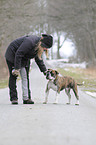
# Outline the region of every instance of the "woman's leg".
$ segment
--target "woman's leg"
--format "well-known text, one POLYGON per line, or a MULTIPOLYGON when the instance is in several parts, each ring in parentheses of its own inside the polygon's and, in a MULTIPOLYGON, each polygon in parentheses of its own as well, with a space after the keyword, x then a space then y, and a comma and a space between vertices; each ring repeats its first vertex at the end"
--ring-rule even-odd
POLYGON ((23 100, 28 100, 28 86, 27 77, 27 73, 25 67, 21 68, 20 72, 22 83, 22 88, 23 96, 23 100))
POLYGON ((8 66, 9 72, 9 76, 10 74, 9 79, 9 91, 10 97, 10 101, 17 100, 18 100, 17 93, 17 88, 16 83, 17 77, 12 74, 12 70, 14 66, 15 65, 7 60, 6 61, 8 66))

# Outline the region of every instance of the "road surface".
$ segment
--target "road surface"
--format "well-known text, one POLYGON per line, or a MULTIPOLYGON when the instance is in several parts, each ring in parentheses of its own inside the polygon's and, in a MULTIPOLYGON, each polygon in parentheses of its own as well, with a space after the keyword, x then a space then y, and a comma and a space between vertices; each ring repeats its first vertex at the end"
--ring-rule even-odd
POLYGON ((30 78, 32 93, 33 97, 32 97, 36 104, 32 105, 23 105, 22 102, 22 96, 21 81, 18 82, 18 86, 19 104, 17 105, 11 105, 9 99, 8 92, 8 88, 2 89, 0 91, 0 145, 96 145, 96 99, 92 98, 91 97, 87 95, 79 89, 80 102, 80 106, 75 106, 75 98, 72 92, 72 104, 70 105, 66 105, 67 99, 68 99, 64 91, 60 93, 59 102, 57 105, 53 104, 55 100, 55 92, 51 90, 49 96, 49 100, 48 104, 43 104, 44 99, 45 95, 45 90, 47 82, 47 81, 43 75, 39 70, 37 67, 33 67, 32 71, 30 73, 30 78))

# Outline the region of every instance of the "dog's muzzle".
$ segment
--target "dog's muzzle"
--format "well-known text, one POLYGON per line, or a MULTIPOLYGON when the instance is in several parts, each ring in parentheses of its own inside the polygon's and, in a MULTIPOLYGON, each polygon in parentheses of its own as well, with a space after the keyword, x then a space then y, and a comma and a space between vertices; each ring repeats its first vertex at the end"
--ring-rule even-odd
POLYGON ((46 75, 46 79, 51 80, 54 78, 52 77, 50 71, 47 71, 46 75))
POLYGON ((48 70, 46 74, 46 79, 47 79, 51 78, 48 76, 50 76, 50 72, 48 70))

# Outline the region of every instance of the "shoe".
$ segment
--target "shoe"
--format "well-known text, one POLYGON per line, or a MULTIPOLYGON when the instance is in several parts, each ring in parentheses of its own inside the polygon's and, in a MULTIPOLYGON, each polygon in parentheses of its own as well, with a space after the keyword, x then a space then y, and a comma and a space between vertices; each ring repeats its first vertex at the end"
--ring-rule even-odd
POLYGON ((17 105, 18 103, 18 101, 17 100, 13 100, 10 102, 14 105, 17 105))
POLYGON ((23 104, 35 104, 33 103, 35 102, 30 99, 26 100, 23 100, 23 104))

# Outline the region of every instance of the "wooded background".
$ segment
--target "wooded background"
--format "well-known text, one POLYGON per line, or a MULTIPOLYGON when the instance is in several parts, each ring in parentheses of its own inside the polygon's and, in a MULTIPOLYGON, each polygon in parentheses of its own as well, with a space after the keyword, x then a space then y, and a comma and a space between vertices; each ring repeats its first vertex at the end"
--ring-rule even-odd
POLYGON ((41 33, 45 33, 52 34, 54 38, 54 43, 58 44, 57 45, 57 58, 60 58, 60 54, 59 51, 61 47, 67 39, 70 39, 74 44, 76 51, 76 55, 72 56, 71 60, 75 60, 77 62, 81 62, 85 61, 90 65, 94 65, 95 67, 96 61, 96 0, 9 0, 11 1, 5 0, 0 0, 0 70, 6 66, 4 58, 4 54, 7 47, 11 41, 17 38, 27 34, 37 35, 41 35, 41 33), (63 36, 64 41, 62 42, 63 44, 60 43, 61 39, 61 36, 63 36))

